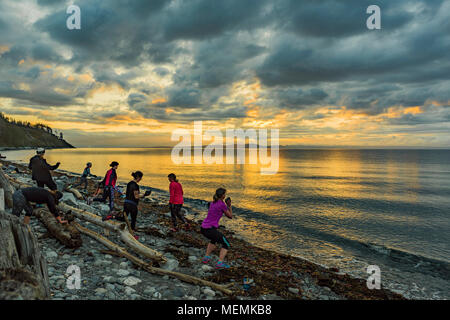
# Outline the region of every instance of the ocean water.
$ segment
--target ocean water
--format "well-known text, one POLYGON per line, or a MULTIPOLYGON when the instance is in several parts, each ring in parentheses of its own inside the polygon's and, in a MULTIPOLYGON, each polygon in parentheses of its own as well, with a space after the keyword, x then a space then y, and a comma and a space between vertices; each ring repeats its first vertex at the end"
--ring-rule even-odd
MULTIPOLYGON (((49 150, 46 157, 50 163, 61 162, 60 169, 81 173, 86 162, 93 162, 92 173, 103 176, 112 160, 120 162, 118 172, 119 180, 123 182, 130 180, 132 171, 141 170, 144 174, 142 185, 150 186, 158 190, 168 190, 167 175, 172 172, 177 175, 184 188, 187 205, 197 206, 206 214, 205 203, 211 200, 216 188, 225 187, 233 201, 235 220, 222 219, 222 223, 256 245, 298 256, 329 267, 336 267, 343 271, 364 279, 369 278, 366 270, 369 265, 377 265, 381 269, 381 286, 400 292, 410 298, 435 299, 450 299, 450 150, 404 150, 280 149, 280 168, 276 175, 260 175, 260 166, 247 164, 211 165, 174 165, 170 155, 171 149, 160 148, 108 149, 81 149, 49 150)), ((27 161, 34 152, 29 150, 3 152, 11 160, 27 161)))

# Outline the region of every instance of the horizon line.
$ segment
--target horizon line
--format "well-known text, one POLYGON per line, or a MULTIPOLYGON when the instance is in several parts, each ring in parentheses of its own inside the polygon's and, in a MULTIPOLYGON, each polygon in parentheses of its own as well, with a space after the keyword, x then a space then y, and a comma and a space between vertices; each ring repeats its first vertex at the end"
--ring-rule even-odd
MULTIPOLYGON (((361 150, 368 149, 394 149, 405 150, 409 149, 414 150, 430 150, 437 149, 446 150, 450 150, 450 146, 435 146, 437 147, 429 146, 332 146, 322 145, 318 146, 312 145, 280 145, 278 149, 357 149, 361 150)), ((176 146, 75 146, 75 148, 109 148, 122 149, 137 148, 144 149, 169 148, 173 148, 176 146)), ((223 147, 223 149, 226 149, 226 145, 218 145, 223 147)), ((202 148, 212 145, 203 145, 202 148)), ((250 148, 247 144, 244 148, 250 148)), ((271 148, 271 146, 267 144, 267 148, 271 148)), ((199 148, 195 146, 191 146, 191 148, 199 148)), ((235 144, 235 148, 237 147, 235 144)))

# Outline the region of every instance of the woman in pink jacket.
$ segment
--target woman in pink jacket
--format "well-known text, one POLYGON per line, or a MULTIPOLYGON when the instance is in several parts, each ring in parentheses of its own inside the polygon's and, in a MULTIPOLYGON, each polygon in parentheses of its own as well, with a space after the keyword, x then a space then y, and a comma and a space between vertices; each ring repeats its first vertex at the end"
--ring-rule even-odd
POLYGON ((186 230, 190 230, 190 225, 186 219, 181 213, 181 209, 184 202, 183 197, 183 190, 181 185, 178 181, 175 174, 172 173, 167 176, 170 182, 169 188, 170 194, 169 206, 170 206, 173 228, 172 226, 171 231, 176 232, 177 230, 177 225, 176 221, 178 217, 182 221, 186 224, 186 230))

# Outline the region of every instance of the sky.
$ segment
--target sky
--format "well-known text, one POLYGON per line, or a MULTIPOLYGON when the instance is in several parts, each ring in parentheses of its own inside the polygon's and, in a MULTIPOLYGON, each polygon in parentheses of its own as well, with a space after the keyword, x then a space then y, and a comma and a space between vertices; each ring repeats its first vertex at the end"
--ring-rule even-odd
POLYGON ((142 0, 67 1, 45 0, 1 0, 0 8, 0 111, 17 119, 44 123, 63 132, 66 140, 78 147, 144 147, 172 145, 171 134, 177 128, 193 129, 193 121, 202 119, 204 129, 279 129, 280 144, 296 146, 409 147, 450 147, 450 0, 345 0, 271 0, 142 0), (66 9, 71 3, 81 8, 81 30, 68 30, 66 9), (366 25, 368 5, 377 4, 381 10, 381 30, 369 30, 366 25))

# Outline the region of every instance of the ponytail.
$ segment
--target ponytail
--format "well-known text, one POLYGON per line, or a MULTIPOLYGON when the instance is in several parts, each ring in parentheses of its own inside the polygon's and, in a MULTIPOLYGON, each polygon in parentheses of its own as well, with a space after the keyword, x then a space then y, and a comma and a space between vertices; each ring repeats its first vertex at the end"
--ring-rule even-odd
POLYGON ((141 178, 143 177, 143 173, 141 171, 137 171, 132 173, 132 177, 135 179, 141 178))
POLYGON ((213 197, 213 201, 214 203, 218 201, 219 199, 223 197, 223 196, 226 192, 226 189, 222 188, 220 188, 216 190, 216 192, 213 197))

